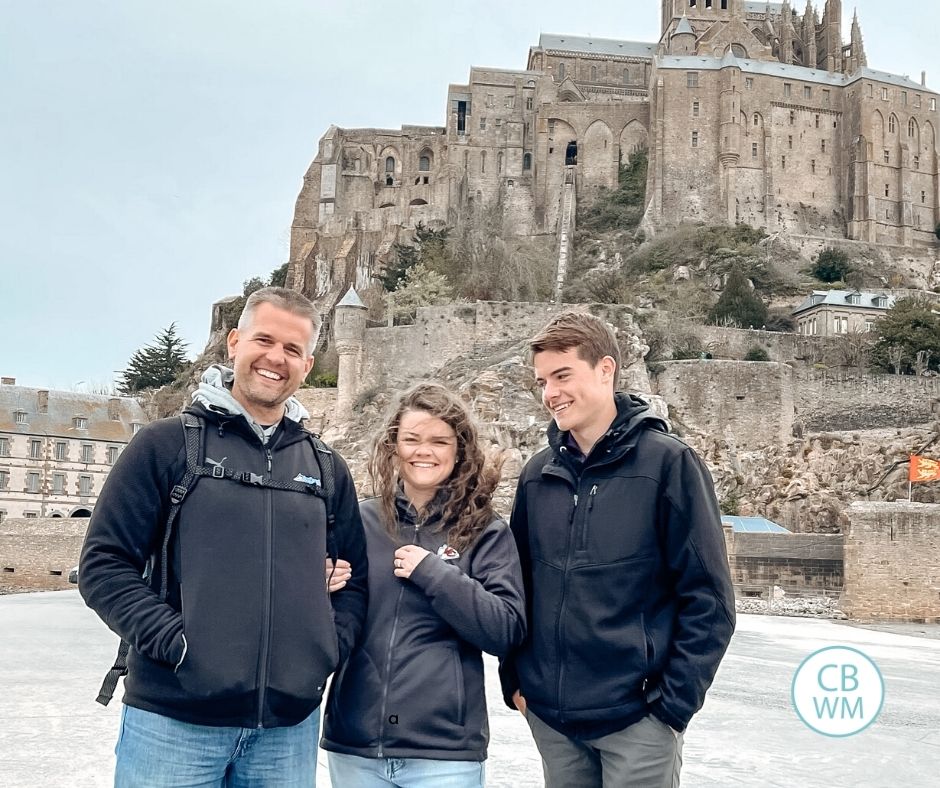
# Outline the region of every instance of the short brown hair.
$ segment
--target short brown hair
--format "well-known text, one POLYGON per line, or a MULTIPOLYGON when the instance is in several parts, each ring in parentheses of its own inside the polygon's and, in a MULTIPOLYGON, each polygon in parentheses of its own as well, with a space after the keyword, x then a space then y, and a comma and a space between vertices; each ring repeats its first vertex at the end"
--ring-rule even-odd
POLYGON ((312 335, 310 345, 307 349, 308 354, 312 354, 318 339, 320 328, 320 317, 313 303, 299 292, 287 288, 277 287, 265 287, 254 292, 249 295, 238 322, 237 326, 240 331, 245 330, 251 323, 254 310, 263 303, 268 303, 275 307, 299 316, 308 318, 311 322, 312 328, 312 335))
POLYGON ((608 324, 599 318, 585 312, 565 311, 558 314, 529 341, 530 357, 544 351, 564 352, 575 348, 578 357, 594 367, 606 356, 610 356, 615 362, 614 380, 619 372, 621 360, 619 347, 614 333, 608 324))

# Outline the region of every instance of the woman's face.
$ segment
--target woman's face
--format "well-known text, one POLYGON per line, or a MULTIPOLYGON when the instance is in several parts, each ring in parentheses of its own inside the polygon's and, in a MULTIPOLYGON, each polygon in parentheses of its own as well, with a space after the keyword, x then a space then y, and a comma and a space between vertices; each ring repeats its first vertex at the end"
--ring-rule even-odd
POLYGON ((403 414, 399 426, 396 447, 399 475, 403 483, 406 495, 418 507, 423 506, 433 498, 439 487, 447 481, 454 469, 457 455, 457 437, 452 427, 442 420, 420 410, 408 410, 403 414))

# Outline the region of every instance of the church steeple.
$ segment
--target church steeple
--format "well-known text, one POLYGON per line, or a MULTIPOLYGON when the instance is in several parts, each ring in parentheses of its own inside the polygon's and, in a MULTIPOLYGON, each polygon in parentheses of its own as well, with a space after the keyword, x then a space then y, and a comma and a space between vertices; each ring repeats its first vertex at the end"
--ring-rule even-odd
POLYGON ((806 6, 803 17, 801 35, 803 43, 803 52, 804 66, 811 68, 816 68, 817 62, 816 30, 815 11, 812 4, 812 0, 807 0, 806 6))
POLYGON ((856 8, 851 29, 851 50, 854 68, 853 71, 867 66, 867 57, 865 52, 863 38, 860 25, 858 19, 857 9, 856 8))

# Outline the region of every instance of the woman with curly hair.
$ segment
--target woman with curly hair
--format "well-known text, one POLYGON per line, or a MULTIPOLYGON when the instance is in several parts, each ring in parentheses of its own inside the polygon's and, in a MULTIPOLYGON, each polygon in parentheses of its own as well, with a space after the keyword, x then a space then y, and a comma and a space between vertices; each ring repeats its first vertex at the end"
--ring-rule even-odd
MULTIPOLYGON (((335 678, 325 712, 322 746, 328 751, 332 784, 346 788, 369 788, 373 786, 477 788, 483 785, 488 733, 482 652, 503 656, 524 638, 525 601, 517 551, 507 524, 495 514, 490 499, 499 480, 499 467, 487 463, 472 416, 464 403, 440 384, 422 383, 402 394, 376 440, 370 466, 376 496, 360 503, 368 550, 369 608, 361 640, 335 678)), ((349 565, 326 562, 331 590, 339 591, 348 575, 349 565)))

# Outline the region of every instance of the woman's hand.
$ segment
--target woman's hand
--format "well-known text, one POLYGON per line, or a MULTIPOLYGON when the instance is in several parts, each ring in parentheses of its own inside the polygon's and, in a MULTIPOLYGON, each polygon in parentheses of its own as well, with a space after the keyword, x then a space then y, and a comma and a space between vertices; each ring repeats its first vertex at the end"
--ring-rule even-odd
POLYGON ((326 560, 325 575, 329 593, 333 593, 342 589, 351 577, 351 565, 348 561, 341 559, 337 561, 334 569, 334 563, 332 559, 328 558, 326 560))
POLYGON ((430 554, 429 551, 416 545, 406 545, 399 548, 395 551, 393 564, 395 576, 404 579, 408 579, 414 570, 423 559, 430 554))

